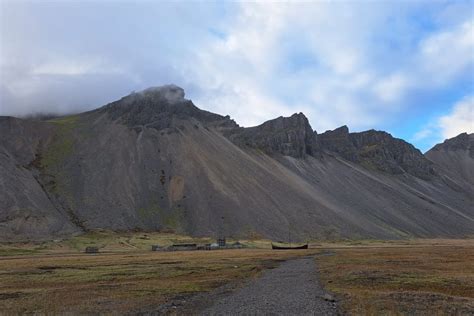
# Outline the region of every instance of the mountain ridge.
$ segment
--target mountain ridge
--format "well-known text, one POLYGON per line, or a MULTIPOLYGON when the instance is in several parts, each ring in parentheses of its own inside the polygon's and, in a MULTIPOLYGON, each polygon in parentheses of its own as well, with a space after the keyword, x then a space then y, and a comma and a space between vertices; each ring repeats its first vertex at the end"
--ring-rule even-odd
POLYGON ((461 152, 463 164, 460 170, 450 165, 451 156, 426 157, 412 145, 385 132, 371 130, 353 134, 345 127, 319 134, 313 130, 303 113, 271 120, 254 127, 241 127, 229 117, 201 110, 185 98, 184 89, 171 85, 131 94, 92 111, 45 121, 32 121, 9 118, 0 118, 0 185, 0 200, 5 202, 0 214, 0 239, 42 239, 79 233, 92 229, 132 230, 155 230, 170 229, 194 235, 224 234, 234 236, 258 234, 271 238, 283 238, 293 226, 295 239, 322 238, 382 238, 387 239, 413 237, 462 236, 474 234, 473 184, 462 176, 464 168, 471 169, 472 159, 461 152))

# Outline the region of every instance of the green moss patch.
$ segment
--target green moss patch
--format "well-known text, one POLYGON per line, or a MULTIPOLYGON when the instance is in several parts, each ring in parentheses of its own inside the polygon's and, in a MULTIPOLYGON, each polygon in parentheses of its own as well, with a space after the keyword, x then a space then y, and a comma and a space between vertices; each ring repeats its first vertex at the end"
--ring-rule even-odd
POLYGON ((42 167, 48 169, 56 168, 60 167, 66 158, 72 154, 74 149, 74 145, 73 130, 78 126, 78 122, 79 116, 74 114, 73 116, 69 116, 55 119, 48 121, 56 125, 57 127, 56 133, 51 144, 42 155, 41 164, 42 167))

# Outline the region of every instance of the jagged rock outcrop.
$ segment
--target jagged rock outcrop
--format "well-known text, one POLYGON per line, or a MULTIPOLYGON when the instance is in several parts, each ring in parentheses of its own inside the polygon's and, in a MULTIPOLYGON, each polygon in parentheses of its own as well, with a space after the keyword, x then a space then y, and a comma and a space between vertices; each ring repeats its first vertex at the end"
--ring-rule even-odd
POLYGON ((313 155, 315 151, 315 138, 314 133, 307 119, 303 113, 294 114, 290 117, 280 117, 266 122, 256 127, 242 128, 228 132, 228 138, 238 145, 262 150, 268 154, 278 153, 282 155, 298 158, 303 158, 307 155, 313 155))
POLYGON ((249 128, 242 128, 231 130, 226 134, 234 143, 241 147, 257 148, 271 155, 276 153, 297 158, 303 158, 307 156, 321 157, 321 150, 333 152, 352 162, 360 164, 365 167, 394 174, 409 173, 418 177, 428 179, 434 176, 435 172, 430 161, 425 158, 422 153, 410 144, 400 139, 396 139, 386 132, 371 130, 359 133, 349 133, 348 126, 343 126, 337 129, 319 135, 313 130, 304 114, 300 113, 287 117, 281 117, 266 122, 258 126, 249 128))
POLYGON ((436 145, 426 153, 428 156, 435 152, 449 152, 458 151, 467 152, 471 158, 474 158, 474 134, 462 133, 457 136, 446 140, 442 143, 436 145))
POLYGON ((350 138, 349 131, 348 127, 344 125, 334 130, 323 133, 318 136, 318 141, 322 148, 329 151, 334 152, 339 154, 346 159, 355 162, 361 162, 357 154, 357 149, 350 138))
POLYGON ((431 162, 425 158, 421 152, 412 145, 403 140, 392 137, 390 134, 382 131, 371 130, 358 133, 349 133, 347 126, 343 126, 333 131, 328 131, 318 136, 322 148, 339 154, 346 159, 361 164, 366 167, 376 169, 394 174, 402 174, 406 172, 421 178, 428 179, 436 175, 431 162))
MULTIPOLYGON (((460 179, 473 185, 474 185, 474 134, 462 133, 455 137, 444 141, 443 143, 436 145, 425 154, 427 158, 434 162, 438 166, 447 171, 451 179, 460 179)), ((469 188, 469 185, 460 182, 459 186, 469 188)))
POLYGON ((135 92, 117 101, 111 103, 99 109, 99 113, 107 113, 108 117, 113 120, 125 124, 130 127, 140 130, 143 128, 153 128, 159 130, 173 128, 177 129, 177 125, 172 122, 193 118, 204 123, 216 123, 213 125, 228 127, 238 127, 228 116, 223 116, 202 110, 198 109, 191 101, 184 98, 185 94, 183 89, 174 85, 168 85, 166 86, 150 88, 137 93, 135 92))
POLYGON ((467 168, 472 171, 470 148, 463 145, 449 146, 456 149, 429 151, 429 162, 413 146, 386 133, 374 131, 350 133, 346 127, 322 134, 314 132, 303 114, 277 118, 252 128, 241 128, 230 118, 198 109, 191 101, 184 98, 184 90, 175 86, 164 86, 135 93, 93 111, 42 121, 0 118, 0 240, 48 239, 99 228, 117 230, 174 230, 182 233, 207 236, 220 233, 241 238, 258 235, 279 239, 286 237, 290 228, 294 239, 335 238, 386 238, 466 236, 474 233, 474 184, 463 178, 467 168))

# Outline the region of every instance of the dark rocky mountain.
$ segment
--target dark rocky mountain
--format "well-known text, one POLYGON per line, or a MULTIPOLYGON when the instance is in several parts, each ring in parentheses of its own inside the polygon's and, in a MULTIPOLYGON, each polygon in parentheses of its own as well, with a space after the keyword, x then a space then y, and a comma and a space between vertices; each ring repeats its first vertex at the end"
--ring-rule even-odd
POLYGON ((426 157, 432 161, 441 168, 449 175, 452 181, 460 179, 468 183, 460 185, 468 188, 474 185, 474 134, 463 133, 455 137, 447 140, 440 144, 438 144, 426 153, 426 157))
POLYGON ((240 237, 259 235, 279 239, 286 238, 289 228, 295 239, 324 238, 386 238, 467 236, 474 234, 474 200, 472 136, 459 136, 433 148, 425 156, 411 145, 384 132, 372 131, 351 134, 346 126, 320 134, 313 131, 306 117, 301 113, 286 118, 281 117, 250 128, 239 127, 231 118, 198 109, 191 101, 186 99, 181 88, 170 85, 135 93, 90 112, 42 121, 0 117, 0 240, 48 239, 100 228, 119 230, 171 230, 196 235, 211 235, 219 233, 240 237))
POLYGON ((286 118, 280 117, 266 122, 258 126, 249 128, 232 129, 226 133, 229 139, 233 141, 237 146, 259 149, 270 155, 276 153, 297 158, 303 158, 307 155, 314 155, 317 151, 316 142, 316 138, 307 118, 301 113, 286 118))
POLYGON ((150 88, 140 92, 131 94, 118 101, 110 103, 99 110, 100 113, 107 113, 110 119, 126 125, 132 128, 153 128, 157 130, 161 130, 174 127, 173 121, 178 120, 195 119, 204 123, 208 123, 226 121, 233 127, 238 125, 232 123, 228 117, 225 117, 199 109, 191 101, 184 98, 184 90, 174 85, 150 88))
POLYGON ((457 136, 453 138, 445 140, 443 143, 435 145, 429 152, 431 153, 438 152, 442 152, 446 153, 451 152, 467 152, 470 158, 474 158, 474 135, 472 134, 462 133, 457 136))
POLYGON ((400 139, 393 138, 390 134, 380 131, 371 130, 358 133, 349 133, 347 126, 343 126, 333 131, 328 131, 320 135, 319 139, 323 148, 325 148, 339 154, 344 158, 348 160, 365 166, 366 167, 381 170, 393 174, 399 174, 408 173, 421 178, 428 179, 433 177, 434 171, 432 162, 424 157, 422 153, 412 145, 400 139))

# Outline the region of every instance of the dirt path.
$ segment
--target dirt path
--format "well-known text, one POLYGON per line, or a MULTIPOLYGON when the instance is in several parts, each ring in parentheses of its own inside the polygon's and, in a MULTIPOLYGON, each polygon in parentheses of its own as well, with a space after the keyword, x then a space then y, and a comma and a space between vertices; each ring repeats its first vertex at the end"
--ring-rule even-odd
POLYGON ((191 313, 201 315, 338 315, 337 306, 330 295, 325 292, 319 282, 314 258, 303 258, 284 262, 277 268, 265 271, 260 278, 249 281, 242 287, 236 289, 231 287, 224 287, 210 293, 201 295, 185 303, 183 308, 177 308, 174 312, 168 313, 178 315, 191 313))

